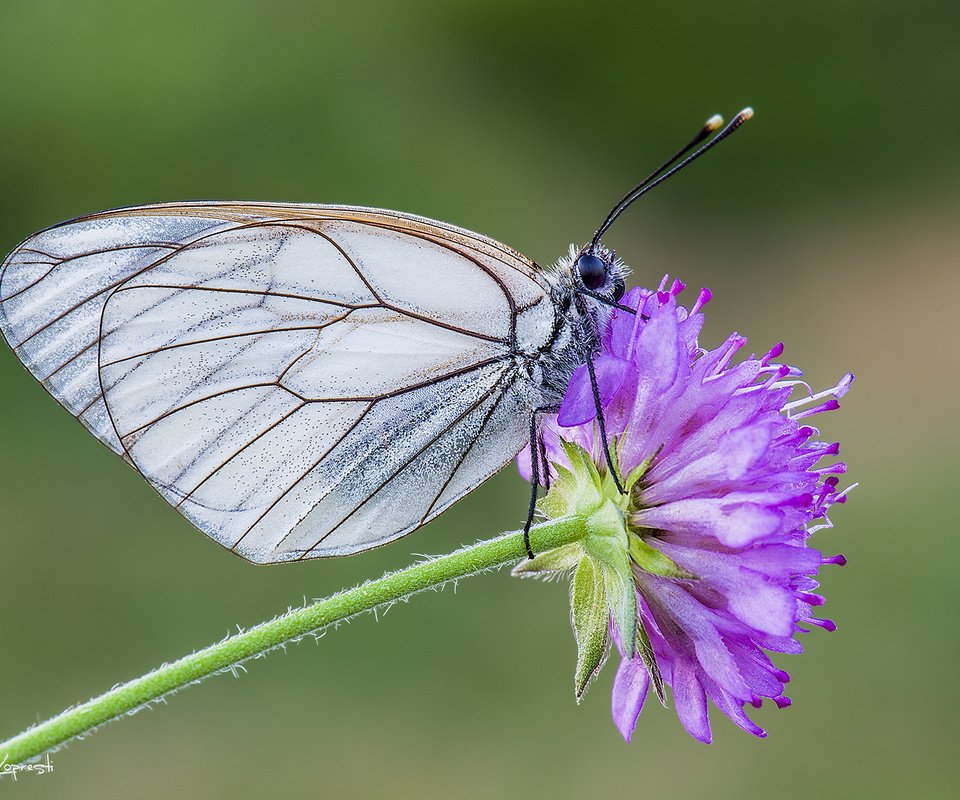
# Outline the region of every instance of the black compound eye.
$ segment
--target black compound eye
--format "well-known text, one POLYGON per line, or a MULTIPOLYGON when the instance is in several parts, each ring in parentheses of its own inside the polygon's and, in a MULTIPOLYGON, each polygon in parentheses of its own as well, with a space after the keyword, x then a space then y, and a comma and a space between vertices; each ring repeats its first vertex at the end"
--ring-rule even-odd
POLYGON ((605 282, 607 271, 605 263, 600 257, 590 254, 584 254, 579 256, 577 263, 577 268, 581 281, 586 288, 594 291, 600 288, 605 282))
POLYGON ((624 295, 625 291, 625 283, 623 279, 618 278, 615 282, 612 294, 612 298, 615 302, 619 302, 624 295))

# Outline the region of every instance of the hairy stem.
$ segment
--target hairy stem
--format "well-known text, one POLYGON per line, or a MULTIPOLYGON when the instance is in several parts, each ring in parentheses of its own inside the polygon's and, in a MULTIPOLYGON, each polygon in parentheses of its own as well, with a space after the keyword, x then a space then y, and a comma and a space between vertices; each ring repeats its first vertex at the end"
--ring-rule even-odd
MULTIPOLYGON (((168 694, 216 673, 232 670, 242 662, 358 614, 376 609, 425 590, 525 558, 526 550, 522 532, 514 532, 466 547, 444 556, 421 562, 279 616, 127 682, 93 699, 64 711, 0 744, 0 765, 19 764, 34 758, 125 714, 135 711, 168 694)), ((582 539, 586 532, 583 520, 575 516, 542 523, 530 529, 530 543, 537 553, 582 539)))

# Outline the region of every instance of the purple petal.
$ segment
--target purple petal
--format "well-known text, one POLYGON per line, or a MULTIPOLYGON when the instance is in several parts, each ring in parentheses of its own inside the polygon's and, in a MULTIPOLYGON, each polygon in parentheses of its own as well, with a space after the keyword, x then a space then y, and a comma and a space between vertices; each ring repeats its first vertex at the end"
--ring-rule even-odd
MULTIPOLYGON (((783 551, 791 550, 803 555, 807 551, 787 546, 758 546, 755 550, 774 548, 781 553, 785 563, 780 571, 765 574, 743 566, 742 562, 750 558, 752 551, 744 553, 718 553, 700 548, 681 546, 665 541, 656 542, 656 547, 682 566, 692 572, 726 597, 728 609, 736 618, 757 631, 773 635, 788 636, 792 633, 796 614, 796 593, 787 587, 798 570, 793 569, 796 560, 787 558, 783 551)), ((713 676, 729 691, 743 695, 718 677, 713 676)), ((755 558, 762 565, 765 559, 755 558)), ((767 567, 773 559, 767 558, 767 567)))
POLYGON ((785 683, 789 681, 789 675, 782 671, 776 670, 769 658, 758 648, 750 642, 741 642, 732 648, 742 675, 755 693, 765 697, 775 698, 782 695, 785 683))
POLYGON ((777 636, 789 636, 793 630, 796 613, 796 603, 793 593, 787 589, 768 582, 758 575, 748 570, 743 570, 741 576, 745 579, 740 591, 728 592, 729 610, 739 619, 758 631, 777 636))
POLYGON ((673 459, 661 462, 657 471, 651 474, 651 479, 656 479, 656 486, 647 495, 647 502, 653 504, 707 492, 712 495, 725 486, 731 489, 751 486, 747 473, 769 452, 772 436, 771 426, 765 423, 743 426, 725 433, 698 457, 688 452, 682 462, 675 454, 673 459), (675 462, 678 467, 671 470, 675 462))
POLYGON ((682 724, 692 737, 706 744, 710 744, 712 739, 707 710, 706 695, 703 687, 698 679, 694 669, 687 660, 680 660, 674 666, 672 678, 674 699, 678 716, 682 724))
MULTIPOLYGON (((558 413, 557 422, 562 427, 571 427, 589 422, 596 417, 596 405, 587 365, 583 364, 574 371, 558 413)), ((595 358, 594 365, 601 405, 607 407, 624 382, 631 365, 627 360, 606 355, 600 355, 595 358)))
MULTIPOLYGON (((698 663, 709 676, 727 691, 745 700, 749 698, 750 692, 742 679, 733 656, 728 649, 716 627, 714 613, 695 598, 682 586, 667 579, 649 579, 644 582, 644 588, 652 587, 663 607, 692 645, 698 663)), ((681 639, 674 634, 673 638, 677 649, 685 649, 681 639)))
POLYGON ((730 431, 722 436, 718 445, 719 456, 726 461, 726 477, 730 479, 740 478, 766 454, 769 448, 772 436, 771 426, 762 423, 743 427, 730 431))
POLYGON ((532 472, 531 453, 529 444, 523 448, 517 456, 516 461, 517 467, 520 474, 523 479, 528 482, 532 480, 532 472))
POLYGON ((643 509, 635 515, 636 523, 644 527, 714 537, 724 544, 733 547, 741 547, 775 534, 781 530, 782 512, 778 509, 751 502, 730 502, 726 498, 681 500, 655 507, 643 509))
POLYGON ((816 550, 783 544, 770 544, 755 547, 738 554, 737 559, 744 566, 772 577, 776 577, 797 574, 811 574, 817 572, 821 562, 825 561, 816 550))
POLYGON ((612 698, 612 713, 614 722, 626 741, 630 742, 638 718, 643 706, 650 684, 649 674, 641 659, 622 659, 614 680, 612 698))
POLYGON ((767 735, 765 731, 750 720, 744 711, 742 705, 726 693, 711 686, 710 696, 717 708, 742 729, 760 738, 765 738, 767 735))
MULTIPOLYGON (((642 318, 640 313, 632 313, 618 310, 614 310, 611 315, 610 322, 603 343, 606 351, 620 357, 626 358, 632 342, 639 330, 638 326, 642 326, 642 318)), ((621 300, 621 305, 636 309, 643 303, 647 295, 642 289, 634 287, 621 300)))
POLYGON ((679 325, 672 296, 669 296, 669 300, 655 312, 635 340, 632 357, 634 363, 644 375, 656 385, 663 387, 672 384, 677 372, 681 356, 686 356, 686 350, 680 346, 679 325))
POLYGON ((583 424, 592 420, 596 417, 596 406, 586 363, 576 368, 571 378, 566 392, 557 415, 557 423, 562 427, 570 427, 583 424))
POLYGON ((737 505, 724 507, 721 520, 715 531, 717 538, 724 544, 734 547, 744 546, 779 532, 782 515, 777 509, 754 503, 748 502, 737 505))
POLYGON ((632 365, 628 360, 601 355, 596 357, 594 363, 599 395, 603 407, 608 406, 624 384, 627 375, 632 365))

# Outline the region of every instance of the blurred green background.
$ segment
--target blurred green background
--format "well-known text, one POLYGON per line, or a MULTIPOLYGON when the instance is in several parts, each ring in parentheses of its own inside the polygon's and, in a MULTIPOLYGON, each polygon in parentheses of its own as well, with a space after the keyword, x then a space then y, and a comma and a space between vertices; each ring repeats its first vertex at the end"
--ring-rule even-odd
MULTIPOLYGON (((760 351, 779 339, 816 386, 830 385, 849 368, 858 379, 842 410, 822 422, 825 436, 840 438, 857 489, 814 543, 851 561, 825 573, 826 611, 840 630, 806 636, 807 654, 778 660, 792 675, 792 709, 751 712, 771 735, 757 742, 714 713, 715 745, 704 748, 685 735, 673 711, 649 703, 631 746, 620 740, 609 715, 610 667, 579 708, 572 693, 574 649, 563 586, 488 575, 396 608, 378 623, 365 617, 324 638, 252 664, 242 680, 221 676, 53 755, 55 772, 0 787, 24 797, 320 796, 337 797, 643 796, 924 798, 956 796, 958 536, 949 498, 957 493, 955 304, 960 294, 957 3, 926 2, 523 3, 369 2, 5 2, 0 9, 0 243, 5 252, 31 232, 71 216, 127 204, 198 198, 357 203, 431 215, 494 236, 544 264, 591 235, 612 202, 710 115, 753 104, 757 118, 709 157, 634 207, 607 236, 645 285, 667 272, 714 291, 703 341, 712 346, 736 328, 760 351)), ((153 667, 302 601, 522 523, 526 487, 509 468, 429 528, 381 550, 347 559, 267 568, 249 566, 201 536, 60 408, 5 349, 0 350, 0 737, 153 667)))

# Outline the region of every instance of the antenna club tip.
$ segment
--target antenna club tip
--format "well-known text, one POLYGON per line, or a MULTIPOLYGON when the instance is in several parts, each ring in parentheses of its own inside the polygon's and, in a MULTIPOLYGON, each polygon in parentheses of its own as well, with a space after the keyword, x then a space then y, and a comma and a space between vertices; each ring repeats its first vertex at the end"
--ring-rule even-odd
POLYGON ((754 115, 754 111, 752 107, 748 106, 741 110, 737 116, 744 121, 751 119, 754 115))
POLYGON ((704 130, 711 132, 715 131, 722 127, 724 123, 723 117, 719 114, 715 114, 706 121, 704 125, 704 130))

